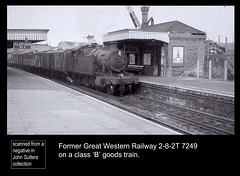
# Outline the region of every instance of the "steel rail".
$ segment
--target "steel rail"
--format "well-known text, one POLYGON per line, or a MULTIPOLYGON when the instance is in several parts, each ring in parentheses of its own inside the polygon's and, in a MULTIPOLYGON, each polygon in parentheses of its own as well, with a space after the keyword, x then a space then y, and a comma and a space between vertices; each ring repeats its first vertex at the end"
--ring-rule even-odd
MULTIPOLYGON (((225 129, 219 128, 215 126, 211 125, 209 125, 209 122, 211 122, 215 123, 221 121, 225 121, 220 123, 224 123, 224 125, 226 125, 225 122, 226 123, 230 126, 234 126, 234 122, 232 120, 223 118, 218 116, 195 110, 181 107, 175 105, 171 105, 167 103, 140 96, 133 95, 135 96, 130 98, 131 97, 126 98, 129 100, 127 101, 132 100, 135 98, 135 100, 130 103, 131 105, 134 102, 138 101, 138 102, 142 101, 146 103, 146 100, 151 103, 153 103, 151 102, 157 103, 158 107, 157 107, 151 104, 143 105, 146 110, 149 110, 161 113, 165 113, 166 114, 171 116, 169 117, 174 117, 178 119, 182 119, 186 122, 188 123, 192 123, 198 125, 198 129, 200 127, 206 128, 211 131, 215 131, 218 134, 235 134, 231 131, 229 131, 225 129), (186 113, 190 113, 188 112, 194 113, 194 117, 191 119, 187 118, 186 115, 186 113), (196 121, 197 120, 202 119, 200 118, 204 118, 204 121, 200 122, 196 121), (161 111, 157 110, 157 108, 161 108, 161 111), (184 115, 181 115, 182 112, 185 113, 184 115), (162 107, 159 107, 159 105, 160 103, 162 107), (208 122, 208 124, 203 124, 206 122, 208 122), (169 109, 164 107, 170 107, 169 109), (137 101, 136 99, 137 97, 138 99, 137 101)), ((220 124, 216 125, 219 126, 219 125, 220 124)))

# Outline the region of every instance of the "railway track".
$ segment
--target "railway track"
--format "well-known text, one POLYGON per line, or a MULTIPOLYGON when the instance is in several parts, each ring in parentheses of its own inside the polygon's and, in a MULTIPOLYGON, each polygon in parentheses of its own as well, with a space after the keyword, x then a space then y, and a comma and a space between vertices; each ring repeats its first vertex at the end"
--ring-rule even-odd
POLYGON ((229 135, 234 134, 234 121, 213 115, 181 107, 176 106, 163 102, 154 100, 138 95, 133 94, 120 97, 112 96, 105 93, 94 90, 87 87, 77 85, 73 83, 65 82, 61 80, 54 80, 54 81, 78 91, 113 105, 135 114, 149 120, 162 125, 179 132, 185 134, 205 134, 229 135))
POLYGON ((205 113, 190 109, 188 109, 159 101, 150 99, 139 95, 133 94, 119 97, 110 95, 90 88, 65 81, 57 79, 52 79, 48 77, 48 79, 75 90, 118 107, 132 113, 154 122, 162 125, 179 132, 185 134, 200 134, 207 135, 205 134, 229 135, 234 134, 234 120, 228 119, 205 113))
POLYGON ((187 131, 194 134, 214 134, 229 135, 234 134, 234 121, 228 119, 213 115, 205 113, 190 109, 188 109, 163 102, 154 100, 144 97, 137 95, 130 95, 121 99, 122 101, 130 106, 135 106, 139 108, 145 109, 147 111, 152 113, 152 117, 154 120, 173 125, 179 128, 187 131), (138 102, 137 106, 135 102, 138 102))

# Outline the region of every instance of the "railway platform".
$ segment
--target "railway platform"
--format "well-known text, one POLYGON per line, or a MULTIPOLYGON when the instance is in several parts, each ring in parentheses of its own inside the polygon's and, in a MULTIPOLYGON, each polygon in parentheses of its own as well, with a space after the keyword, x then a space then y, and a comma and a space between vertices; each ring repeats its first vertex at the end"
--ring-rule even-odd
POLYGON ((136 93, 149 98, 167 103, 176 106, 206 113, 228 119, 234 120, 234 111, 235 107, 234 104, 235 100, 234 87, 234 81, 226 81, 218 79, 209 79, 189 77, 180 77, 166 78, 154 76, 140 76, 140 86, 136 93))
POLYGON ((7 134, 19 134, 23 135, 34 134, 77 134, 81 135, 92 134, 163 134, 179 134, 179 133, 167 128, 131 114, 120 109, 85 95, 41 77, 12 67, 7 67, 7 134))
POLYGON ((226 81, 219 79, 208 79, 204 78, 186 77, 176 77, 168 78, 156 76, 150 76, 138 75, 139 79, 140 77, 140 82, 150 83, 160 85, 164 85, 164 86, 181 88, 183 89, 196 91, 201 92, 206 92, 208 93, 222 95, 227 96, 234 97, 234 81, 226 81))

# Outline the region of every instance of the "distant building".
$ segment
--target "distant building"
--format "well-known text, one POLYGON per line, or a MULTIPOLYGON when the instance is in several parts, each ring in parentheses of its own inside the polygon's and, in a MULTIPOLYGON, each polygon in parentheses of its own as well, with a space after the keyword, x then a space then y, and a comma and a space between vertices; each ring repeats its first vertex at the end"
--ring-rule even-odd
POLYGON ((42 51, 53 50, 55 47, 50 46, 46 44, 32 44, 32 50, 35 51, 39 51, 37 52, 42 51))
POLYGON ((71 49, 85 44, 89 44, 88 43, 82 42, 75 42, 65 41, 61 41, 58 45, 59 48, 66 49, 71 49))
POLYGON ((97 44, 95 39, 94 35, 88 35, 86 38, 88 39, 88 43, 89 45, 93 44, 97 44))

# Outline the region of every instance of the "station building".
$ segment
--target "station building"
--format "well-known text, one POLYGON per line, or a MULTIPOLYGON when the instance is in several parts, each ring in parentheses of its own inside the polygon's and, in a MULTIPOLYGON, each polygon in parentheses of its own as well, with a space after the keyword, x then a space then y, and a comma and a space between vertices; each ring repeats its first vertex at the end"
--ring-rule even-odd
POLYGON ((204 74, 204 42, 206 39, 206 33, 185 24, 179 21, 173 21, 162 23, 148 25, 148 15, 149 7, 144 6, 141 8, 142 14, 142 24, 140 29, 125 29, 109 32, 103 36, 103 44, 110 47, 116 47, 126 53, 129 59, 129 64, 128 68, 135 68, 141 70, 140 73, 144 75, 152 75, 164 77, 169 77, 193 74, 197 74, 197 69, 198 67, 200 76, 204 74))

